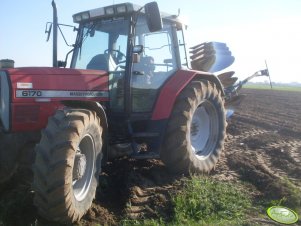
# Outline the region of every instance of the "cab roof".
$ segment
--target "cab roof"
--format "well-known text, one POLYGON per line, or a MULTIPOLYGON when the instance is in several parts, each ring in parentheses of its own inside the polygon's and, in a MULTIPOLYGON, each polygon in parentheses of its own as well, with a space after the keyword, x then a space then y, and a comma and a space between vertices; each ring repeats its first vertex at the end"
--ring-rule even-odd
MULTIPOLYGON (((144 11, 143 6, 137 5, 132 3, 126 2, 127 3, 116 4, 98 8, 85 11, 78 13, 73 15, 73 21, 76 23, 80 23, 100 18, 104 18, 117 17, 121 16, 130 15, 136 12, 139 12, 144 13, 144 11)), ((178 24, 179 25, 184 23, 180 20, 178 16, 169 14, 164 12, 160 12, 162 19, 172 21, 178 24)))

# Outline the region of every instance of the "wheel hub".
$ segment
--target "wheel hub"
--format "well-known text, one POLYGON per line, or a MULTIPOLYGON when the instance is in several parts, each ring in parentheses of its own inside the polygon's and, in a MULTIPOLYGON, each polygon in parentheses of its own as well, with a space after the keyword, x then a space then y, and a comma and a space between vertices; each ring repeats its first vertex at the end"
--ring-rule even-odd
POLYGON ((73 190, 74 196, 77 201, 81 201, 85 199, 87 194, 88 194, 94 173, 95 163, 95 159, 94 155, 95 151, 94 142, 93 138, 88 134, 81 139, 78 149, 75 155, 73 169, 73 183, 72 181, 73 186, 73 190))
POLYGON ((190 137, 193 150, 197 153, 198 152, 203 150, 206 145, 208 140, 210 136, 210 119, 205 107, 201 106, 196 109, 196 110, 193 116, 190 128, 190 137))
POLYGON ((198 158, 204 158, 208 157, 213 150, 217 140, 217 135, 219 130, 218 121, 219 121, 217 112, 213 105, 208 101, 204 101, 198 106, 193 115, 190 127, 190 138, 192 150, 193 150, 198 158))
POLYGON ((83 154, 79 153, 78 152, 75 156, 73 172, 73 180, 78 180, 82 178, 86 170, 86 156, 83 154))

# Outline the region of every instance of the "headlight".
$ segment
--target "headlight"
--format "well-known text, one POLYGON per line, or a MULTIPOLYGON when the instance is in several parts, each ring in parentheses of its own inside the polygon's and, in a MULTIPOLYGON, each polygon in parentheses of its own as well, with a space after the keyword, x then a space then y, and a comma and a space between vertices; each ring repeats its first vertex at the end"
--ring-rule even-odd
POLYGON ((90 17, 89 12, 85 12, 81 14, 82 16, 82 20, 88 20, 90 17))
POLYGON ((85 20, 93 19, 103 17, 103 18, 108 17, 116 16, 120 16, 124 15, 128 13, 129 14, 135 11, 137 11, 142 7, 131 3, 124 3, 122 4, 112 5, 110 6, 98 8, 83 12, 73 15, 73 20, 75 23, 79 23, 85 20))
POLYGON ((106 7, 105 10, 106 15, 113 15, 114 13, 114 8, 112 7, 106 7))
POLYGON ((4 128, 5 131, 8 131, 10 126, 9 114, 10 110, 9 100, 10 98, 10 93, 7 75, 4 71, 0 71, 0 119, 4 128))
POLYGON ((86 12, 84 12, 76 14, 73 16, 73 19, 75 23, 80 23, 81 21, 88 20, 90 17, 90 15, 88 11, 86 12))
POLYGON ((73 18, 75 23, 79 23, 81 20, 81 14, 77 14, 73 16, 73 18))
POLYGON ((126 5, 120 5, 116 7, 117 14, 118 13, 124 13, 128 10, 126 10, 126 5))

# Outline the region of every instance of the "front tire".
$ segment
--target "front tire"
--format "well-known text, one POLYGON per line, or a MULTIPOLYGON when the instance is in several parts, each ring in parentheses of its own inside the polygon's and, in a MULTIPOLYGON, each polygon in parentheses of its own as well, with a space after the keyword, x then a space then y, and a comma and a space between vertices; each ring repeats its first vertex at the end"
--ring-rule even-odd
POLYGON ((34 181, 33 185, 35 192, 34 203, 37 207, 40 215, 49 220, 65 223, 69 223, 77 221, 85 214, 90 207, 95 196, 96 188, 98 184, 98 176, 100 172, 102 155, 101 151, 102 147, 102 128, 100 125, 100 121, 95 112, 83 109, 74 109, 66 108, 63 110, 58 110, 53 117, 49 118, 48 124, 46 128, 42 133, 42 137, 40 142, 36 147, 36 158, 34 166, 34 181))
POLYGON ((18 167, 18 160, 19 150, 18 143, 20 143, 18 139, 15 138, 19 135, 13 134, 8 134, 0 133, 0 184, 4 183, 10 179, 14 174, 16 171, 18 167))
POLYGON ((161 153, 161 158, 170 171, 178 173, 199 173, 208 172, 216 165, 224 146, 226 123, 225 111, 222 97, 220 92, 213 83, 203 80, 190 82, 184 90, 180 94, 177 99, 167 127, 166 135, 161 153))

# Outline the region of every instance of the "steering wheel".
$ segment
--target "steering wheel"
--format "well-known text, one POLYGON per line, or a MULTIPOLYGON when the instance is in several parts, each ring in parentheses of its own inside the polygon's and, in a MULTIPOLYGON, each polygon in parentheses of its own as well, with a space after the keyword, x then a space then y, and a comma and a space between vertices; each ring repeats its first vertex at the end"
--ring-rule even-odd
POLYGON ((127 62, 126 61, 126 55, 119 50, 115 50, 111 49, 111 50, 108 49, 104 51, 105 54, 109 54, 109 52, 113 53, 113 52, 117 53, 117 56, 112 56, 115 61, 116 61, 117 65, 121 63, 127 62), (124 60, 121 59, 125 58, 124 59, 124 60))

